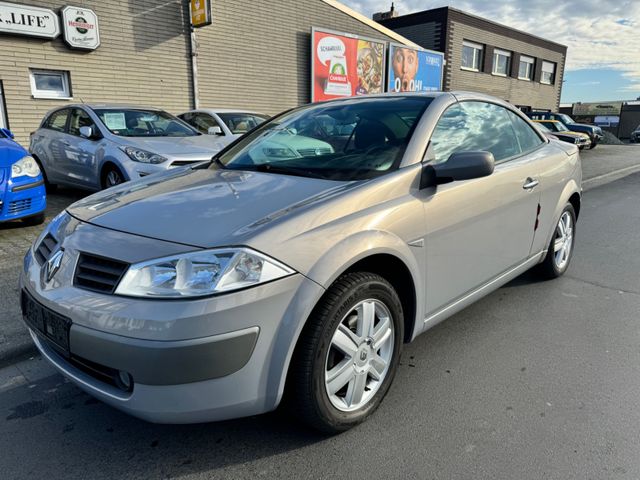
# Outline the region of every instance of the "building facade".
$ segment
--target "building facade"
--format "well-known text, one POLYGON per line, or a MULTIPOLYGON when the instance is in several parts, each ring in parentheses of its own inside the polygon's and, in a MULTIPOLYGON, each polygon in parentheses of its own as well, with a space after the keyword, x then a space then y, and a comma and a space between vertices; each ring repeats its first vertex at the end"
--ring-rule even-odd
MULTIPOLYGON (((45 113, 50 109, 74 102, 107 102, 159 107, 175 114, 192 108, 196 100, 201 107, 221 107, 246 108, 272 114, 308 102, 310 98, 311 27, 331 29, 397 43, 411 42, 333 0, 277 0, 250 2, 216 0, 212 2, 212 24, 195 30, 191 41, 189 3, 183 0, 108 0, 96 1, 80 0, 76 6, 94 11, 99 27, 100 46, 93 50, 71 49, 62 36, 50 39, 0 31, 0 126, 9 127, 23 144, 27 144, 30 132, 37 128, 45 113), (192 62, 192 54, 196 54, 195 71, 192 62)), ((58 17, 67 2, 62 0, 31 0, 23 7, 50 8, 58 17)), ((0 9, 0 17, 10 11, 0 9)), ((31 21, 28 16, 16 21, 31 21)))
POLYGON ((509 27, 448 7, 435 9, 381 20, 382 24, 425 48, 444 52, 446 61, 443 83, 443 90, 468 90, 490 94, 508 101, 525 110, 541 110, 556 111, 559 107, 566 57, 567 47, 509 27))

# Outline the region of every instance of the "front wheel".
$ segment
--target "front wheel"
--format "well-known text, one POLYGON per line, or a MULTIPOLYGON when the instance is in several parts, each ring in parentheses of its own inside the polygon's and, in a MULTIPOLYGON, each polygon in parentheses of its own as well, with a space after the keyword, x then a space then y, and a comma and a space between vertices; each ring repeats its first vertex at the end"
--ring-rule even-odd
POLYGON ((125 181, 124 176, 118 168, 114 166, 110 166, 105 169, 102 175, 101 183, 102 189, 109 188, 120 184, 125 181))
POLYGON ((567 204, 564 209, 557 224, 544 261, 538 265, 538 272, 543 278, 551 279, 559 277, 565 273, 570 263, 573 254, 575 238, 575 231, 576 217, 574 208, 571 204, 567 204))
POLYGON ((373 273, 360 272, 344 275, 332 285, 316 307, 303 331, 290 367, 291 406, 297 411, 302 420, 314 428, 327 433, 340 433, 362 422, 376 410, 389 388, 397 370, 403 341, 404 320, 401 302, 394 288, 382 277, 373 273))

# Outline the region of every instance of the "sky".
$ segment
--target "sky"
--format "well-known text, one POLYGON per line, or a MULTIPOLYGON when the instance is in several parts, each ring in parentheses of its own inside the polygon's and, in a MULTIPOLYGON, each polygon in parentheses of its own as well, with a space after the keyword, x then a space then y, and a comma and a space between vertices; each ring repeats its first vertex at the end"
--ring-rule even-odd
MULTIPOLYGON (((395 6, 401 15, 444 6, 450 6, 568 46, 567 60, 561 102, 565 103, 616 100, 634 100, 640 96, 640 0, 491 0, 451 0, 447 1, 421 0, 395 0, 395 6)), ((369 17, 375 12, 389 10, 391 0, 340 0, 344 4, 369 17)))

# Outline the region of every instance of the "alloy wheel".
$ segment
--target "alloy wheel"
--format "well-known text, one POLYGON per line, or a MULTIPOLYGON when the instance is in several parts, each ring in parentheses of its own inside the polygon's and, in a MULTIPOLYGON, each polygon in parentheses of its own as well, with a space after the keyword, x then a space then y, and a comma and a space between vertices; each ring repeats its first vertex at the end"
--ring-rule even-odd
POLYGON ((368 299, 357 303, 341 321, 333 335, 326 359, 325 374, 325 387, 331 404, 340 411, 348 412, 360 409, 372 399, 382 384, 391 364, 394 345, 394 323, 388 308, 380 300, 368 299))
POLYGON ((107 174, 105 180, 106 185, 107 187, 111 187, 119 184, 123 182, 123 179, 121 175, 118 171, 114 170, 110 170, 107 174))
POLYGON ((558 270, 563 270, 566 266, 569 260, 573 245, 573 218, 569 211, 565 211, 561 217, 556 228, 556 236, 553 244, 554 256, 554 261, 558 270))

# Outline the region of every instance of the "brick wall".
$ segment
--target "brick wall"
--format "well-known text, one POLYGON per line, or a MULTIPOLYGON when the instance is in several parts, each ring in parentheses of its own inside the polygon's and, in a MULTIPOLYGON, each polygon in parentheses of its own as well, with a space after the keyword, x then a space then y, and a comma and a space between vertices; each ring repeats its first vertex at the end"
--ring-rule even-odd
POLYGON ((310 101, 310 34, 312 26, 356 34, 382 40, 392 40, 378 31, 319 0, 278 0, 247 2, 239 2, 235 0, 214 0, 213 24, 196 30, 196 34, 199 45, 198 62, 198 77, 201 107, 242 107, 272 114, 310 101))
MULTIPOLYGON (((6 99, 9 126, 23 145, 28 145, 28 134, 36 128, 47 111, 71 102, 111 102, 159 106, 171 111, 179 111, 190 107, 191 90, 189 49, 185 26, 188 20, 184 3, 179 0, 103 0, 70 2, 75 5, 91 8, 98 14, 101 42, 101 46, 93 52, 73 51, 66 46, 62 35, 53 41, 20 36, 0 35, 0 74, 6 99), (29 68, 64 70, 70 71, 73 100, 49 100, 32 98, 29 76, 29 68)), ((57 10, 69 2, 63 1, 29 0, 28 4, 57 10)))
POLYGON ((449 26, 447 57, 448 67, 450 74, 448 86, 449 90, 466 90, 483 92, 511 102, 513 104, 557 111, 559 106, 565 54, 482 29, 451 20, 449 26), (487 72, 472 72, 461 69, 462 44, 463 40, 467 40, 512 52, 512 63, 514 59, 514 52, 523 55, 536 57, 536 70, 541 67, 541 59, 557 63, 554 85, 541 84, 537 81, 526 81, 511 77, 501 77, 490 74, 492 58, 486 58, 487 72))

